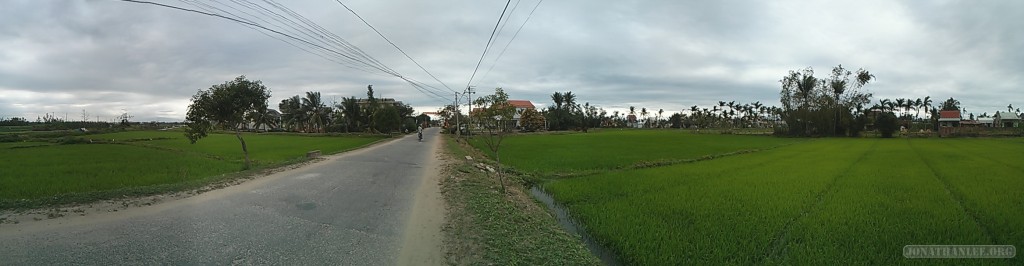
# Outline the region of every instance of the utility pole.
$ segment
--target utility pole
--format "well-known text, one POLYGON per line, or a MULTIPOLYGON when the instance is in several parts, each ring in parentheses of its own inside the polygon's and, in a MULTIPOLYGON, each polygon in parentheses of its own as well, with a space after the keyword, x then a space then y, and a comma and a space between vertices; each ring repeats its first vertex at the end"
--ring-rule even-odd
POLYGON ((473 101, 472 94, 474 94, 473 90, 473 86, 467 86, 466 92, 467 98, 467 104, 469 108, 468 113, 470 114, 469 117, 469 122, 467 125, 467 131, 468 135, 472 136, 471 127, 473 121, 472 114, 472 107, 473 101))
POLYGON ((454 105, 453 104, 454 110, 452 115, 455 116, 456 139, 458 140, 461 136, 461 129, 458 118, 459 114, 459 106, 458 102, 459 94, 458 92, 455 92, 454 105))

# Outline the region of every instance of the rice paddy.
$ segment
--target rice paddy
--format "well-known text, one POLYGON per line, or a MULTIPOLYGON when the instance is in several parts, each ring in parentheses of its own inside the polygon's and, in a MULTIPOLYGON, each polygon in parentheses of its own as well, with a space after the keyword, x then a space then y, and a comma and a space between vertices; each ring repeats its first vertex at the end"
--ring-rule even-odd
MULTIPOLYGON (((534 161, 577 161, 568 165, 607 169, 590 175, 553 179, 541 185, 574 216, 591 236, 615 254, 622 263, 636 265, 693 264, 857 264, 878 265, 901 264, 1005 264, 1008 259, 966 260, 905 259, 901 249, 906 245, 1024 245, 1024 142, 1019 139, 819 139, 803 141, 745 136, 698 136, 677 133, 677 142, 646 143, 658 138, 642 136, 670 134, 657 131, 634 131, 602 138, 619 138, 615 146, 633 149, 599 151, 600 143, 579 143, 586 151, 573 155, 545 152, 550 144, 545 138, 566 137, 555 135, 514 136, 508 139, 506 151, 536 149, 528 153, 502 153, 517 169, 528 168, 518 163, 534 161), (774 148, 698 161, 638 169, 611 168, 606 157, 621 158, 615 162, 701 156, 697 153, 670 155, 671 146, 692 147, 707 154, 726 153, 731 149, 774 148), (697 140, 731 142, 727 144, 688 143, 697 140)), ((578 168, 559 168, 555 162, 535 168, 540 173, 576 172, 578 168)))
MULTIPOLYGON (((212 177, 241 171, 245 163, 239 142, 233 134, 213 134, 191 145, 181 132, 171 131, 130 131, 115 133, 80 136, 81 138, 96 140, 90 145, 87 140, 79 144, 62 145, 51 142, 22 142, 0 143, 0 178, 0 201, 5 202, 3 206, 11 207, 15 201, 62 197, 72 194, 103 192, 160 185, 201 182, 212 177)), ((325 155, 358 148, 384 138, 383 136, 309 136, 290 134, 244 134, 255 168, 268 167, 302 159, 307 151, 319 150, 325 155)))

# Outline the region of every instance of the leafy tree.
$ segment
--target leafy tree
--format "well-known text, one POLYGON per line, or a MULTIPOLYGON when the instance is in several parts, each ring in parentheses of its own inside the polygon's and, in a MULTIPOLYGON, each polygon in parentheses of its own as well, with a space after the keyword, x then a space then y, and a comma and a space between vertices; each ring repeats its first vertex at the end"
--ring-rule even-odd
POLYGON ((540 113, 533 109, 525 109, 520 116, 520 126, 526 131, 530 131, 530 132, 542 129, 544 126, 544 118, 540 113))
POLYGON ((212 87, 206 90, 200 90, 193 96, 186 115, 186 135, 192 144, 205 137, 215 128, 234 131, 237 138, 240 142, 245 159, 245 167, 250 169, 251 163, 246 144, 240 131, 247 121, 246 114, 267 108, 267 101, 270 96, 270 90, 259 81, 249 81, 244 76, 240 76, 235 79, 212 87))
POLYGON ((671 115, 670 114, 669 120, 671 124, 671 128, 681 128, 683 125, 683 115, 679 113, 675 113, 671 115))
POLYGON ((501 184, 503 195, 506 191, 504 180, 502 173, 500 159, 500 148, 503 140, 512 125, 508 125, 511 123, 515 113, 515 107, 508 102, 508 95, 504 92, 502 88, 496 88, 494 94, 488 95, 477 99, 474 104, 481 106, 480 111, 473 113, 475 120, 482 124, 488 133, 481 137, 483 141, 494 155, 498 169, 497 173, 499 181, 501 184))
POLYGON ((859 90, 874 79, 874 75, 863 69, 848 71, 840 65, 833 68, 831 74, 828 78, 822 79, 815 77, 813 69, 809 67, 798 71, 791 71, 779 81, 783 85, 779 96, 782 103, 782 116, 789 128, 789 135, 843 135, 850 133, 849 129, 854 128, 861 112, 855 112, 870 102, 871 94, 859 90))
POLYGON ((883 138, 892 138, 893 134, 898 128, 898 122, 896 116, 891 112, 884 112, 878 116, 876 121, 876 125, 883 138))
POLYGON ((374 129, 379 132, 386 133, 393 132, 398 130, 402 123, 402 119, 396 107, 388 105, 379 108, 373 115, 373 121, 374 129))

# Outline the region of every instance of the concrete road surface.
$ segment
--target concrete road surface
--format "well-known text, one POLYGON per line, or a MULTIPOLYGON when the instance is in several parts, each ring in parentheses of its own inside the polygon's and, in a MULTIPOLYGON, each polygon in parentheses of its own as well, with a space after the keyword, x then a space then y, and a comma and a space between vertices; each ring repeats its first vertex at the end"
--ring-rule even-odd
MULTIPOLYGON (((425 129, 423 142, 418 141, 415 134, 360 150, 333 156, 321 162, 259 178, 239 185, 169 202, 117 212, 65 218, 57 222, 32 222, 0 226, 0 265, 39 265, 70 264, 102 265, 127 264, 223 265, 276 264, 299 265, 393 265, 398 263, 407 228, 423 228, 406 223, 410 218, 421 186, 436 185, 423 179, 437 174, 435 153, 440 146, 439 128, 425 129)), ((411 262, 415 264, 441 264, 438 254, 435 261, 411 262)), ((426 252, 440 254, 440 246, 426 252)), ((439 233, 423 234, 441 237, 439 233)), ((434 221, 439 231, 440 221, 434 221)), ((441 243, 437 240, 424 243, 441 243)))

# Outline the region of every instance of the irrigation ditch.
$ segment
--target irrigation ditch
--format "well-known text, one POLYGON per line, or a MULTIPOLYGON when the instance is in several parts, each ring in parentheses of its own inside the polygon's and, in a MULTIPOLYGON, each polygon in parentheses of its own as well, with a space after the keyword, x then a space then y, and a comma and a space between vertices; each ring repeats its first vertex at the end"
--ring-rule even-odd
POLYGON ((615 266, 624 265, 611 250, 602 245, 594 238, 588 234, 582 224, 571 216, 566 208, 562 205, 556 202, 550 194, 542 189, 540 186, 535 185, 530 187, 530 193, 533 197, 541 202, 550 210, 554 212, 559 225, 569 233, 580 236, 589 251, 594 255, 599 258, 604 265, 615 266))

